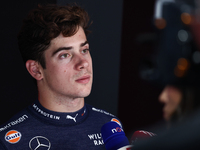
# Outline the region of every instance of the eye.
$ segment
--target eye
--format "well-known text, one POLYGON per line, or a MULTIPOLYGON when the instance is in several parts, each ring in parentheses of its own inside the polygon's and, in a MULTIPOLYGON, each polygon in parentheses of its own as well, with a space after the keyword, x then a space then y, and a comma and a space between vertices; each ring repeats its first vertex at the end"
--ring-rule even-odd
POLYGON ((66 53, 63 54, 59 57, 62 59, 66 58, 70 56, 70 54, 66 53))
POLYGON ((86 49, 82 50, 83 55, 84 54, 87 54, 90 50, 89 49, 86 49))

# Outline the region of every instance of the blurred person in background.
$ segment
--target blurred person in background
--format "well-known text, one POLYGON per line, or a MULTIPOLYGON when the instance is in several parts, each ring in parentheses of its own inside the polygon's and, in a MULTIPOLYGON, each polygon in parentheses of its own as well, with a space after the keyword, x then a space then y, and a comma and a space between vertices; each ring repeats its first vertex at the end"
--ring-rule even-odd
POLYGON ((199 46, 197 43, 198 39, 196 27, 198 27, 197 19, 193 16, 196 9, 194 1, 182 1, 162 0, 158 0, 155 5, 155 15, 154 17, 156 30, 155 47, 156 51, 154 56, 145 61, 141 66, 141 74, 140 74, 142 78, 149 81, 154 84, 161 86, 163 90, 159 96, 159 101, 164 104, 163 111, 163 115, 164 119, 168 122, 172 122, 180 120, 185 116, 200 106, 199 100, 200 96, 200 55, 199 46))
POLYGON ((184 119, 188 115, 194 111, 198 108, 199 108, 200 102, 200 90, 198 87, 188 86, 180 87, 182 86, 172 85, 169 85, 165 86, 159 97, 159 101, 164 104, 163 111, 163 117, 167 122, 170 127, 170 123, 175 123, 180 121, 184 119))
POLYGON ((186 0, 182 1, 178 0, 157 0, 155 4, 155 25, 157 34, 156 43, 156 55, 150 59, 145 61, 145 62, 141 67, 141 77, 152 82, 163 86, 163 90, 159 96, 159 101, 164 104, 163 111, 163 117, 167 123, 169 129, 158 130, 157 136, 143 141, 136 142, 133 148, 134 150, 143 149, 196 149, 200 148, 199 138, 200 140, 200 129, 199 131, 200 122, 200 58, 200 18, 199 12, 200 1, 192 1, 186 0))

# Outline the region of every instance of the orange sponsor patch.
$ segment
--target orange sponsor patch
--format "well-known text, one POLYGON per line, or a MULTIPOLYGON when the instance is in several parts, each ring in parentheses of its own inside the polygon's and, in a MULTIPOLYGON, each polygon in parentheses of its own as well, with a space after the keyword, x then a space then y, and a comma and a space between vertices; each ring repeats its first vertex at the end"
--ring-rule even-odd
POLYGON ((13 144, 18 142, 21 138, 22 134, 21 136, 21 133, 15 130, 11 130, 7 132, 5 136, 5 140, 8 142, 13 144))
POLYGON ((122 126, 119 120, 115 118, 112 118, 111 121, 113 121, 117 123, 121 126, 122 126))

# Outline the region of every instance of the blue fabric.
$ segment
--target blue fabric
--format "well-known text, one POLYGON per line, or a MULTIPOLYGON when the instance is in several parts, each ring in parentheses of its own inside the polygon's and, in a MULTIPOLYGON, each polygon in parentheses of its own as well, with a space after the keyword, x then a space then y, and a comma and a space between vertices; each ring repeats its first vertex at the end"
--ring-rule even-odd
POLYGON ((103 110, 97 109, 87 104, 80 110, 76 112, 72 113, 63 113, 55 112, 48 110, 41 106, 37 100, 33 105, 30 106, 26 109, 20 112, 5 124, 0 126, 0 150, 26 150, 30 149, 41 150, 83 150, 87 149, 94 150, 101 150, 106 149, 101 135, 101 128, 105 123, 110 122, 112 118, 116 118, 115 116, 103 110))

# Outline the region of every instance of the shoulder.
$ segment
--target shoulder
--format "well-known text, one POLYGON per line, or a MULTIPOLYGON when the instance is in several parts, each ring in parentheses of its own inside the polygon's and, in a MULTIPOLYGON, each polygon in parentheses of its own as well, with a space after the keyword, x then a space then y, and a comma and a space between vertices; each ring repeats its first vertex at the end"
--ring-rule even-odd
POLYGON ((30 117, 30 116, 27 110, 25 109, 21 111, 15 115, 10 119, 6 122, 4 124, 0 125, 0 135, 3 133, 7 132, 13 129, 13 128, 17 128, 21 125, 28 121, 30 117))
MULTIPOLYGON (((13 144, 18 143, 18 141, 20 141, 23 132, 25 134, 30 132, 30 128, 33 126, 32 122, 33 117, 32 116, 28 111, 29 110, 25 109, 19 112, 6 122, 4 124, 0 125, 0 146, 2 143, 2 145, 8 147, 6 146, 11 146, 13 144)), ((1 150, 1 145, 0 147, 1 150)))
POLYGON ((88 104, 86 104, 86 106, 90 112, 88 113, 90 113, 90 117, 94 119, 92 120, 96 120, 103 121, 105 123, 110 121, 114 121, 120 124, 121 124, 121 121, 114 115, 102 109, 97 108, 92 106, 88 104))
POLYGON ((96 108, 88 104, 86 104, 86 105, 90 112, 96 114, 97 115, 110 117, 114 117, 116 116, 102 109, 96 108))

